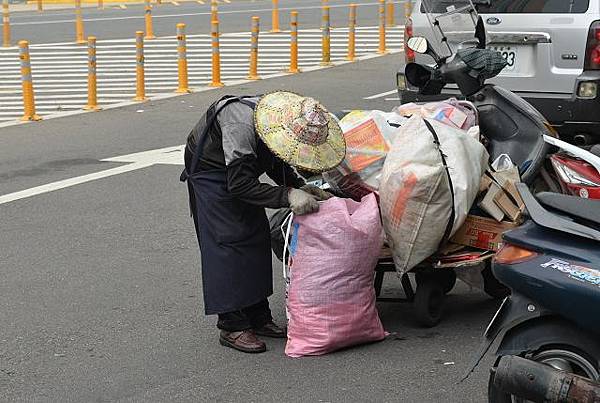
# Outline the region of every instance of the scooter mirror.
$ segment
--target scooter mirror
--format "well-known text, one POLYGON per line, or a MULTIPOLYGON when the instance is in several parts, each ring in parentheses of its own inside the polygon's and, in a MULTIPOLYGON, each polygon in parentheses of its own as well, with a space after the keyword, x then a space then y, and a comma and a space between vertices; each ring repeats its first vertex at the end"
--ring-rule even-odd
POLYGON ((406 46, 410 49, 417 53, 423 54, 427 54, 434 58, 435 62, 439 63, 441 59, 440 58, 428 41, 425 37, 412 37, 407 40, 406 46))
POLYGON ((429 46, 427 39, 425 37, 421 37, 415 36, 417 37, 412 37, 408 39, 407 44, 408 48, 418 53, 423 54, 427 53, 430 47, 429 46))
POLYGON ((475 31, 475 35, 474 35, 478 42, 478 44, 477 48, 481 49, 485 49, 486 47, 486 29, 481 16, 479 16, 477 22, 475 31))

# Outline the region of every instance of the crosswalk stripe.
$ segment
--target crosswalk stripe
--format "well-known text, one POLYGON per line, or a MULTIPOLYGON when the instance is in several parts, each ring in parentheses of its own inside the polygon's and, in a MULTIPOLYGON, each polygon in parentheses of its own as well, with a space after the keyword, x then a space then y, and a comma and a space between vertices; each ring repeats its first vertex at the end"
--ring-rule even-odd
MULTIPOLYGON (((87 103, 87 46, 70 43, 30 45, 30 50, 37 112, 42 116, 58 112, 81 109, 87 103)), ((98 101, 100 106, 106 106, 131 100, 135 95, 135 39, 97 41, 97 57, 98 101)), ((146 92, 149 97, 172 93, 178 86, 176 36, 167 36, 145 41, 145 66, 146 92)), ((18 119, 22 114, 22 106, 19 57, 17 48, 0 48, 0 122, 18 119)), ((220 69, 224 83, 245 80, 248 74, 250 33, 222 33, 220 45, 222 65, 220 69)), ((263 76, 279 74, 289 67, 289 32, 276 33, 261 33, 259 41, 259 58, 258 75, 263 76)), ((210 35, 187 35, 188 70, 189 83, 192 89, 206 86, 211 80, 210 35)), ((299 31, 299 69, 309 69, 319 66, 321 61, 321 33, 318 28, 299 31)), ((375 54, 378 47, 378 27, 361 27, 356 29, 356 53, 358 57, 375 54)), ((333 62, 344 62, 347 50, 347 28, 339 28, 331 32, 331 57, 333 62)), ((402 51, 404 45, 403 26, 388 28, 387 45, 392 52, 402 51)))

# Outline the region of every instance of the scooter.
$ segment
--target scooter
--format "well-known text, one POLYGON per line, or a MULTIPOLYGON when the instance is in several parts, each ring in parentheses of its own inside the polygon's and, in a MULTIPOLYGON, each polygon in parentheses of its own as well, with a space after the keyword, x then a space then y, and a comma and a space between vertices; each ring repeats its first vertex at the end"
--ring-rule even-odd
POLYGON ((487 142, 487 148, 492 161, 503 154, 507 154, 518 168, 523 182, 532 186, 540 177, 539 173, 543 167, 551 146, 545 141, 545 137, 552 138, 558 137, 555 130, 539 112, 522 98, 510 91, 492 84, 486 84, 486 80, 500 73, 507 64, 499 52, 486 49, 486 33, 482 18, 478 16, 475 28, 476 47, 464 48, 447 57, 440 57, 425 37, 412 37, 407 42, 406 46, 415 52, 431 56, 435 62, 434 67, 413 63, 407 64, 404 69, 398 72, 397 78, 399 93, 409 85, 417 88, 422 95, 438 95, 447 84, 456 84, 463 96, 475 106, 478 112, 480 129, 487 142), (486 71, 485 66, 494 66, 486 71))
POLYGON ((475 368, 497 338, 502 335, 496 354, 497 358, 489 378, 488 393, 489 402, 540 401, 598 402, 600 398, 600 201, 546 192, 533 196, 526 184, 517 184, 518 190, 525 204, 529 220, 521 226, 504 234, 504 244, 494 257, 492 270, 497 279, 511 289, 511 295, 504 300, 485 331, 482 347, 467 375, 475 368))
MULTIPOLYGON (((478 17, 474 8, 466 7, 475 22, 476 48, 460 49, 453 54, 449 46, 450 56, 440 57, 425 37, 412 37, 407 42, 407 47, 418 53, 431 55, 435 62, 434 67, 412 63, 407 64, 404 69, 397 73, 397 79, 399 95, 409 86, 416 87, 422 95, 439 95, 444 87, 450 84, 456 84, 464 97, 475 105, 478 111, 480 128, 488 142, 488 150, 493 161, 501 154, 508 154, 519 169, 524 182, 537 189, 575 195, 583 198, 600 199, 600 145, 593 146, 589 151, 559 140, 557 133, 542 115, 532 106, 519 96, 501 87, 485 83, 486 80, 500 73, 505 66, 500 54, 486 49, 486 33, 482 19, 478 17), (495 66, 494 71, 482 71, 485 65, 495 66), (552 152, 551 158, 545 158, 552 152)), ((445 37, 438 17, 433 17, 432 27, 436 27, 441 37, 445 37)))

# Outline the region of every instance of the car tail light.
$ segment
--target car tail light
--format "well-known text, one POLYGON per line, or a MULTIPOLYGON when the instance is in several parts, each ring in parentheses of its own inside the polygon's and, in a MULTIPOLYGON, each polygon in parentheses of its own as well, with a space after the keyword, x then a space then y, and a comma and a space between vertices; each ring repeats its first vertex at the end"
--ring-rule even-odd
POLYGON ((494 262, 501 264, 515 264, 524 262, 532 259, 538 256, 538 253, 514 245, 508 244, 504 244, 500 250, 496 254, 494 258, 494 262))
POLYGON ((586 54, 584 68, 587 70, 600 70, 600 21, 594 21, 591 25, 589 30, 587 43, 586 48, 586 54))
POLYGON ((411 17, 406 19, 404 34, 404 41, 405 47, 404 45, 405 59, 406 63, 414 62, 415 60, 415 52, 407 47, 406 44, 407 43, 409 38, 413 37, 413 26, 411 17))
POLYGON ((564 183, 581 186, 592 187, 600 187, 600 173, 591 165, 583 161, 557 155, 552 155, 551 160, 554 169, 557 174, 564 183))

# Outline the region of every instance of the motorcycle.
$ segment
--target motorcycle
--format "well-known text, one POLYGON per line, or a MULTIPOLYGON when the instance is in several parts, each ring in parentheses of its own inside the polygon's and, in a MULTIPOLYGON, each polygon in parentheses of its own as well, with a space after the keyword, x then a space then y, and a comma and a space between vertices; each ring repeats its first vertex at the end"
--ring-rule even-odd
MULTIPOLYGON (((532 185, 537 178, 551 146, 544 140, 544 136, 556 137, 556 132, 543 116, 532 106, 519 96, 499 86, 486 83, 486 80, 498 75, 507 64, 499 52, 486 49, 486 33, 482 18, 478 16, 475 28, 476 47, 461 48, 449 56, 440 57, 425 37, 415 37, 408 39, 406 46, 415 52, 431 56, 435 62, 434 67, 415 63, 408 63, 404 69, 398 72, 397 80, 400 91, 408 85, 415 86, 423 95, 439 95, 444 87, 450 84, 456 84, 462 95, 476 107, 479 117, 479 124, 481 132, 485 137, 490 158, 494 160, 503 154, 507 154, 518 168, 523 182, 532 185)), ((436 26, 442 30, 439 20, 436 26)), ((472 13, 477 13, 473 7, 472 13)))
POLYGON ((525 204, 529 220, 519 227, 504 234, 504 244, 493 259, 492 270, 497 279, 511 289, 511 295, 504 300, 485 331, 481 349, 467 375, 472 372, 499 336, 503 335, 496 352, 496 361, 490 375, 488 389, 489 402, 534 401, 585 401, 596 402, 600 397, 600 294, 600 201, 546 192, 533 196, 526 184, 517 184, 518 190, 525 204))

